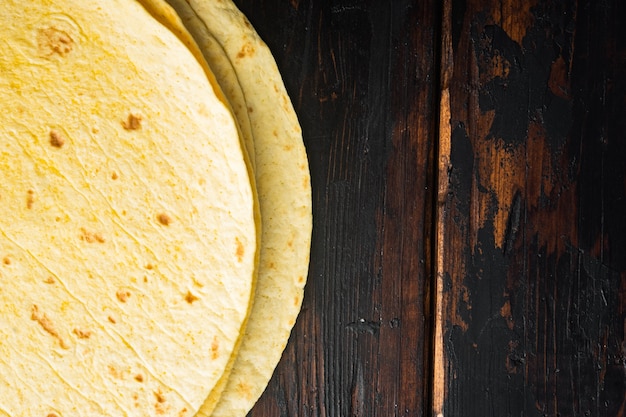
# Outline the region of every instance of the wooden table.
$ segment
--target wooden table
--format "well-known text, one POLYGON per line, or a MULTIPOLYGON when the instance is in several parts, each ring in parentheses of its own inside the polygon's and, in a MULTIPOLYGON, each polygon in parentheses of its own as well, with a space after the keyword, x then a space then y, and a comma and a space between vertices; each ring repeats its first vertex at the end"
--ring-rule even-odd
POLYGON ((302 312, 271 383, 250 416, 462 416, 626 416, 626 63, 626 1, 393 0, 240 0, 236 1, 272 49, 300 119, 309 156, 313 187, 314 225, 310 272, 302 312))

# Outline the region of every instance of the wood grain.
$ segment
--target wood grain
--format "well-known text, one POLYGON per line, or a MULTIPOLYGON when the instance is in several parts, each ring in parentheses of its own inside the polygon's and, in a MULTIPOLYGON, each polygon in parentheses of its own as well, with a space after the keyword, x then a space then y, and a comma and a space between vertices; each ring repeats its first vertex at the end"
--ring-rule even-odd
POLYGON ((310 272, 303 309, 275 375, 250 416, 490 416, 624 416, 626 405, 626 144, 626 37, 619 23, 626 20, 625 7, 621 1, 494 0, 396 1, 236 0, 274 54, 302 125, 311 167, 314 205, 314 230, 310 272))
POLYGON ((309 155, 314 193, 314 233, 310 276, 303 309, 282 362, 264 396, 250 415, 255 416, 414 416, 424 414, 428 396, 428 278, 430 251, 433 140, 436 126, 433 107, 436 76, 433 56, 435 33, 430 20, 436 13, 433 2, 414 4, 410 1, 360 3, 352 1, 325 2, 300 0, 290 4, 274 2, 238 2, 273 51, 300 118, 309 155))
POLYGON ((626 250, 625 145, 623 138, 625 85, 623 79, 625 45, 618 30, 624 7, 615 2, 535 1, 457 1, 452 3, 454 64, 450 91, 451 139, 448 199, 442 221, 445 225, 444 246, 445 282, 443 327, 446 362, 444 413, 449 415, 602 416, 624 416, 626 381, 624 369, 624 286, 626 250))

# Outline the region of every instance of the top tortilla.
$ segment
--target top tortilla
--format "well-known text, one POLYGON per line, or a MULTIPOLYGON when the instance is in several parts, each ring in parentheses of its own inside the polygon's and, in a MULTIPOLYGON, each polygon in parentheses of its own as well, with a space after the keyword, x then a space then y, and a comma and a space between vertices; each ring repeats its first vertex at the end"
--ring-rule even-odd
POLYGON ((194 37, 233 108, 238 121, 249 119, 253 143, 247 146, 254 149, 256 187, 258 192, 262 223, 261 251, 256 290, 252 309, 235 363, 218 404, 207 401, 200 410, 199 416, 245 416, 263 392, 283 352, 300 309, 308 268, 312 222, 310 177, 307 158, 298 121, 271 53, 242 13, 228 0, 203 1, 167 0, 177 12, 189 31, 194 37))
POLYGON ((4 318, 0 323, 0 415, 18 416, 77 415, 159 415, 192 416, 211 394, 226 369, 249 308, 257 246, 253 191, 235 121, 209 81, 205 70, 185 45, 138 3, 126 0, 41 0, 29 2, 6 0, 0 9, 1 35, 5 46, 0 57, 0 96, 5 109, 0 115, 0 280, 0 306, 4 318))

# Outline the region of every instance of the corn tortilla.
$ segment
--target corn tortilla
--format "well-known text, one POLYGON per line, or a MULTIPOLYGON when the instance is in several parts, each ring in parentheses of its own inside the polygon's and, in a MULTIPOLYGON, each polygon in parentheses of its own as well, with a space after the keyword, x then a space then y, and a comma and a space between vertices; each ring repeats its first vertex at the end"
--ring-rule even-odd
MULTIPOLYGON (((218 76, 214 75, 213 70, 209 66, 195 40, 184 25, 174 9, 163 0, 139 0, 152 15, 156 19, 173 32, 190 50, 201 66, 205 69, 206 73, 220 100, 233 112, 232 103, 242 103, 242 99, 231 102, 222 91, 222 87, 229 89, 228 97, 241 98, 243 94, 238 83, 232 79, 231 72, 225 71, 225 67, 219 66, 215 67, 221 72, 218 76), (221 79, 221 86, 216 80, 221 79), (228 78, 229 84, 223 81, 228 78)), ((223 374, 203 404, 202 409, 206 413, 214 409, 225 387, 241 344, 248 317, 252 308, 252 297, 251 297, 246 318, 241 328, 240 334, 223 374)), ((247 109, 238 106, 234 111, 239 128, 241 143, 244 149, 243 153, 247 163, 250 178, 254 179, 254 147, 249 120, 247 116, 247 109)), ((257 236, 261 236, 261 227, 260 210, 256 193, 255 181, 251 180, 252 189, 255 194, 255 201, 254 212, 257 236)), ((256 284, 257 270, 253 276, 253 294, 256 284)), ((256 266, 258 264, 259 250, 257 254, 256 266)), ((259 239, 256 244, 260 245, 259 239)))
POLYGON ((6 0, 0 10, 4 48, 0 60, 0 96, 6 110, 0 114, 0 277, 0 307, 4 315, 0 325, 0 415, 16 416, 79 415, 153 415, 192 416, 213 393, 231 358, 249 309, 257 251, 254 193, 235 121, 198 60, 178 37, 151 16, 139 2, 124 0, 38 0, 29 2, 6 0))
POLYGON ((230 0, 167 0, 175 9, 200 47, 234 109, 245 109, 245 113, 234 111, 238 119, 250 122, 255 158, 255 174, 262 221, 261 251, 257 285, 252 309, 239 351, 225 388, 216 407, 208 401, 201 409, 198 416, 234 417, 246 415, 263 392, 284 349, 300 309, 308 269, 312 221, 310 180, 307 158, 298 121, 271 53, 245 17, 230 0))

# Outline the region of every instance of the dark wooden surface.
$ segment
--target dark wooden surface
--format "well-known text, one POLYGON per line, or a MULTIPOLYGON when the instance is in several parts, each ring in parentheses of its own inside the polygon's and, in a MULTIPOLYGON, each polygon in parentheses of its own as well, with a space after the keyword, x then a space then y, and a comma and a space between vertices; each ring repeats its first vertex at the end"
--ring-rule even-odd
POLYGON ((618 0, 580 1, 433 0, 405 1, 236 0, 273 52, 302 124, 312 173, 314 226, 310 273, 302 312, 271 383, 250 416, 458 416, 624 416, 626 412, 626 34, 626 4, 618 0))

